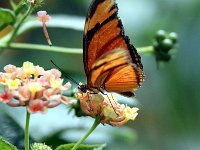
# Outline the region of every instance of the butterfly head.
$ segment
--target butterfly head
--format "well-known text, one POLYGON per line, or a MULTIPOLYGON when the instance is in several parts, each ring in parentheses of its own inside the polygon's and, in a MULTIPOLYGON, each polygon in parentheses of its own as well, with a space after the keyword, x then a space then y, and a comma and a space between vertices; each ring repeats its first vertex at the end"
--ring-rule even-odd
POLYGON ((79 83, 78 90, 79 90, 84 93, 88 92, 87 91, 87 87, 86 84, 79 83))

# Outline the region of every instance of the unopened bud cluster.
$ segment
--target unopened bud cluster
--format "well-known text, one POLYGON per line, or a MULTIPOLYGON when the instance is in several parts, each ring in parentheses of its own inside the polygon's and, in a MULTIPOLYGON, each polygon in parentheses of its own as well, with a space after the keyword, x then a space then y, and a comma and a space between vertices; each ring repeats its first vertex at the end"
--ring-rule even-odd
POLYGON ((163 30, 159 30, 156 34, 154 43, 153 44, 155 52, 156 57, 156 61, 158 62, 160 61, 164 61, 166 62, 170 60, 171 59, 171 55, 170 51, 175 48, 175 44, 176 46, 178 36, 177 35, 175 32, 167 33, 167 32, 163 30))

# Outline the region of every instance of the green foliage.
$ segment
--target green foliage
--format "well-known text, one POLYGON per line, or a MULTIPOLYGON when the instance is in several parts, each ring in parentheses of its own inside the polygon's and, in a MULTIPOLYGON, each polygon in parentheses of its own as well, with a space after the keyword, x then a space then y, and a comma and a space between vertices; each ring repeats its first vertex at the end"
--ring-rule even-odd
POLYGON ((0 31, 6 27, 7 25, 12 24, 15 22, 16 18, 14 12, 9 9, 0 8, 0 31))
MULTIPOLYGON (((103 150, 104 147, 106 147, 106 144, 99 144, 93 145, 85 144, 81 144, 78 148, 77 150, 103 150)), ((75 144, 76 143, 69 143, 71 144, 67 144, 61 145, 54 150, 71 150, 72 148, 75 144)))
POLYGON ((4 140, 4 139, 0 137, 0 149, 3 150, 17 150, 17 148, 8 142, 4 140))
POLYGON ((27 8, 27 2, 23 1, 20 1, 19 4, 15 4, 13 1, 12 5, 13 9, 16 15, 17 16, 25 12, 27 8), (14 3, 14 4, 13 5, 13 3, 14 3))

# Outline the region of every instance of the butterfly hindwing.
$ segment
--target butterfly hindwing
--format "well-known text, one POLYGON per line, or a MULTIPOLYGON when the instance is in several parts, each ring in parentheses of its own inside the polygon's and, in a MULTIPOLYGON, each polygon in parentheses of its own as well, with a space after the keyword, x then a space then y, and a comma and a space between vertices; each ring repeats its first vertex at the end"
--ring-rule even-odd
POLYGON ((94 63, 89 76, 88 80, 91 81, 89 85, 87 86, 94 87, 100 87, 104 84, 105 80, 111 72, 111 70, 118 68, 123 65, 127 65, 128 63, 127 55, 126 51, 122 50, 113 50, 115 51, 111 51, 103 55, 98 59, 94 63))
POLYGON ((108 92, 116 92, 125 95, 125 93, 130 94, 128 95, 133 96, 133 91, 138 88, 139 84, 137 82, 138 78, 136 73, 135 73, 137 68, 133 66, 131 65, 133 65, 129 60, 127 51, 122 49, 118 49, 109 52, 103 55, 97 60, 95 62, 92 67, 90 75, 88 79, 90 81, 87 86, 91 87, 96 88, 100 90, 105 90, 108 92), (134 71, 133 67, 134 68, 136 69, 134 71), (126 91, 130 91, 129 93, 126 91))

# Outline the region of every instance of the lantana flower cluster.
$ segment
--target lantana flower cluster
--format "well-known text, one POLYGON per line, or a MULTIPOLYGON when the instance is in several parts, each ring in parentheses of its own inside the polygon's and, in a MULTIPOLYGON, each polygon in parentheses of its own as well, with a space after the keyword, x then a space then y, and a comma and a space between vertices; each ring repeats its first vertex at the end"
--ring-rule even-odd
POLYGON ((17 67, 13 65, 6 65, 4 68, 5 72, 0 72, 0 84, 3 90, 1 90, 0 95, 0 101, 7 104, 7 105, 15 107, 20 106, 26 106, 29 112, 33 113, 40 112, 45 112, 48 108, 52 108, 57 106, 62 103, 66 104, 70 104, 74 101, 67 100, 69 99, 63 95, 65 91, 66 91, 71 88, 71 84, 69 82, 63 85, 63 79, 59 78, 61 77, 61 73, 57 69, 53 69, 45 71, 42 67, 38 66, 34 66, 34 64, 30 62, 26 61, 28 62, 24 62, 22 67, 17 67))
POLYGON ((99 117, 101 121, 102 124, 109 124, 113 126, 121 126, 128 122, 130 120, 135 120, 135 119, 138 114, 137 112, 139 109, 135 107, 132 108, 125 104, 121 104, 117 102, 116 98, 110 94, 102 96, 104 95, 100 94, 91 94, 89 91, 85 93, 82 92, 77 90, 75 94, 75 95, 80 101, 80 106, 83 112, 89 116, 94 117, 94 118, 99 117))

